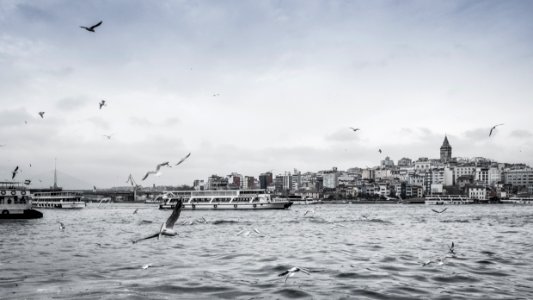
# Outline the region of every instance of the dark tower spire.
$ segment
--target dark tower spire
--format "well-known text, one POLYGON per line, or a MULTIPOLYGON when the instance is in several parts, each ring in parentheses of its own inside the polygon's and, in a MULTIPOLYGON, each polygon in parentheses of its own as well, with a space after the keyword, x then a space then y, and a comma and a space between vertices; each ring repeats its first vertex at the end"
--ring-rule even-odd
POLYGON ((450 145, 446 135, 445 136, 442 146, 440 148, 440 158, 441 162, 446 163, 448 163, 450 160, 451 162, 452 154, 452 149, 451 145, 450 145))

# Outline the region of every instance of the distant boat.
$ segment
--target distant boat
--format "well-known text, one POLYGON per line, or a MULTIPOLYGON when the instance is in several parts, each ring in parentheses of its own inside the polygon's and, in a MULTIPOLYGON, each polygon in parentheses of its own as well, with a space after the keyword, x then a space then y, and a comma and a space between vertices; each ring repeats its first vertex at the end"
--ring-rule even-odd
POLYGON ((183 209, 194 210, 253 210, 276 209, 287 209, 294 203, 286 200, 275 200, 271 199, 270 195, 263 190, 205 190, 203 191, 177 191, 167 192, 155 199, 161 199, 160 209, 173 209, 179 199, 182 200, 183 209))
POLYGON ((43 214, 36 210, 32 209, 32 200, 29 191, 24 186, 17 182, 0 182, 0 219, 31 219, 42 218, 43 214))
POLYGON ((473 204, 474 200, 471 199, 460 195, 448 195, 446 196, 426 196, 425 199, 425 204, 428 205, 454 205, 469 204, 473 204))
POLYGON ((285 197, 278 197, 274 198, 274 201, 289 201, 293 203, 295 205, 309 205, 322 203, 320 199, 292 195, 291 196, 285 197))
POLYGON ((505 199, 499 200, 503 203, 522 204, 533 204, 533 197, 512 197, 508 199, 505 199))

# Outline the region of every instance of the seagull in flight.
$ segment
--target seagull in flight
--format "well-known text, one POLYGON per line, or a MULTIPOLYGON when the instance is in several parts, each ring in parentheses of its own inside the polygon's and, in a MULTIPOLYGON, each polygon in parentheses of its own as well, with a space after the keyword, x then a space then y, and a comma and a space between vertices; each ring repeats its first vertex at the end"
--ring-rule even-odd
POLYGON ((450 247, 449 248, 449 252, 454 255, 455 255, 454 248, 454 243, 452 240, 452 243, 450 247))
POLYGON ((60 230, 63 230, 61 231, 65 230, 65 225, 61 222, 59 222, 59 226, 60 230))
POLYGON ((31 180, 27 179, 24 181, 25 186, 26 185, 30 185, 31 184, 31 180))
POLYGON ((18 172, 19 168, 19 166, 15 166, 17 167, 12 171, 12 180, 14 179, 18 172))
POLYGON ((102 24, 102 21, 101 21, 96 24, 89 27, 84 26, 80 26, 80 28, 86 29, 86 30, 91 32, 95 32, 95 30, 93 30, 102 24))
POLYGON ((172 213, 165 223, 162 224, 160 229, 159 232, 154 234, 147 237, 132 241, 134 243, 136 243, 140 241, 157 237, 158 239, 163 235, 173 236, 177 235, 177 232, 173 230, 174 225, 178 219, 180 215, 182 207, 182 201, 180 198, 175 205, 174 209, 172 213))
POLYGON ((489 136, 490 138, 491 134, 492 136, 493 130, 495 130, 497 126, 505 125, 502 123, 500 124, 495 125, 490 129, 489 136))
POLYGON ((41 112, 43 111, 37 113, 41 116, 40 117, 44 119, 44 116, 45 112, 41 112))
POLYGON ((137 214, 138 210, 138 208, 136 208, 133 213, 133 214, 137 214))
POLYGON ((356 132, 361 129, 358 128, 348 127, 355 132, 356 132))
POLYGON ((161 163, 156 166, 156 170, 154 171, 148 171, 142 179, 144 181, 148 176, 153 174, 153 175, 157 176, 161 175, 160 169, 164 166, 169 167, 171 167, 168 161, 166 162, 161 163))
POLYGON ((109 140, 111 139, 112 135, 104 135, 106 134, 102 135, 109 140))
POLYGON ((101 102, 99 104, 99 109, 101 110, 103 106, 106 106, 106 101, 105 100, 101 100, 101 102))
POLYGON ((156 171, 148 171, 142 179, 143 181, 148 178, 149 175, 152 175, 159 176, 163 173, 156 171))
POLYGON ((213 93, 213 97, 217 97, 221 95, 219 93, 215 93, 214 95, 213 93))
POLYGON ((147 269, 153 265, 150 263, 149 264, 143 265, 142 268, 143 270, 147 269))
POLYGON ((448 209, 446 208, 445 208, 440 211, 433 209, 432 210, 433 212, 441 214, 439 213, 442 213, 448 209))
POLYGON ((382 151, 380 148, 378 151, 381 155, 382 151))
POLYGON ((308 275, 310 274, 309 271, 303 268, 295 267, 293 267, 281 273, 277 275, 280 277, 285 276, 286 276, 285 281, 286 282, 288 278, 294 276, 295 273, 301 271, 304 273, 308 275))
POLYGON ((184 162, 191 154, 192 153, 189 153, 179 161, 175 166, 177 166, 184 162))

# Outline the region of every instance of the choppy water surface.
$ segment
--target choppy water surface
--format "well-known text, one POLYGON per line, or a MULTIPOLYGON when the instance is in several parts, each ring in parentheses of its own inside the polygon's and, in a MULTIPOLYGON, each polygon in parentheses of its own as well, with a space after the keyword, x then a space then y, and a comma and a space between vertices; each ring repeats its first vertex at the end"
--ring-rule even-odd
POLYGON ((284 211, 183 211, 176 227, 179 236, 154 239, 132 244, 131 240, 155 233, 170 214, 170 210, 158 210, 156 206, 112 204, 103 208, 91 207, 78 211, 43 210, 44 219, 0 222, 0 299, 180 299, 184 298, 269 299, 280 298, 351 299, 533 299, 533 206, 489 205, 450 206, 443 214, 432 213, 431 207, 420 205, 332 205, 296 206, 284 211), (293 266, 308 268, 311 274, 297 273, 286 281, 276 275, 293 266), (456 257, 445 258, 443 265, 435 263, 423 267, 422 262, 445 257, 452 240, 455 244, 456 257), (59 229, 59 220, 65 224, 65 231, 59 229), (307 209, 314 209, 315 213, 304 215, 307 209), (139 208, 138 214, 133 214, 134 208, 139 208))

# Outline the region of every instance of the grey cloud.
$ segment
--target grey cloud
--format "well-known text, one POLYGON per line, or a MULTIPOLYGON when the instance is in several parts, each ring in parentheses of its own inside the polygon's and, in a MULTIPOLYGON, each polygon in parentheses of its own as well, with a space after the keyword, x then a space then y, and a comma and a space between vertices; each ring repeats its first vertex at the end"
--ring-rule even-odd
POLYGON ((86 120, 91 123, 95 126, 101 129, 107 130, 110 129, 110 123, 103 118, 101 117, 91 117, 86 120))
POLYGON ((79 109, 84 106, 86 106, 89 102, 88 98, 82 97, 68 97, 70 98, 65 98, 61 99, 56 102, 56 107, 61 110, 66 111, 71 111, 79 109))
POLYGON ((0 111, 0 126, 21 126, 25 125, 24 121, 27 120, 32 119, 32 117, 26 110, 22 109, 16 109, 12 110, 6 110, 0 111))
MULTIPOLYGON (((479 129, 475 129, 469 130, 464 132, 464 135, 467 139, 475 141, 478 141, 487 139, 489 136, 490 127, 489 129, 485 128, 477 128, 479 129)), ((498 134, 495 132, 493 132, 493 134, 498 134)))
POLYGON ((510 134, 511 137, 520 138, 528 138, 533 136, 533 132, 532 134, 531 131, 518 129, 519 130, 513 130, 510 134))
POLYGON ((361 132, 359 131, 355 132, 348 127, 344 128, 346 129, 340 129, 330 134, 326 135, 325 139, 328 141, 343 142, 351 142, 356 140, 360 140, 359 134, 360 136, 361 132))

